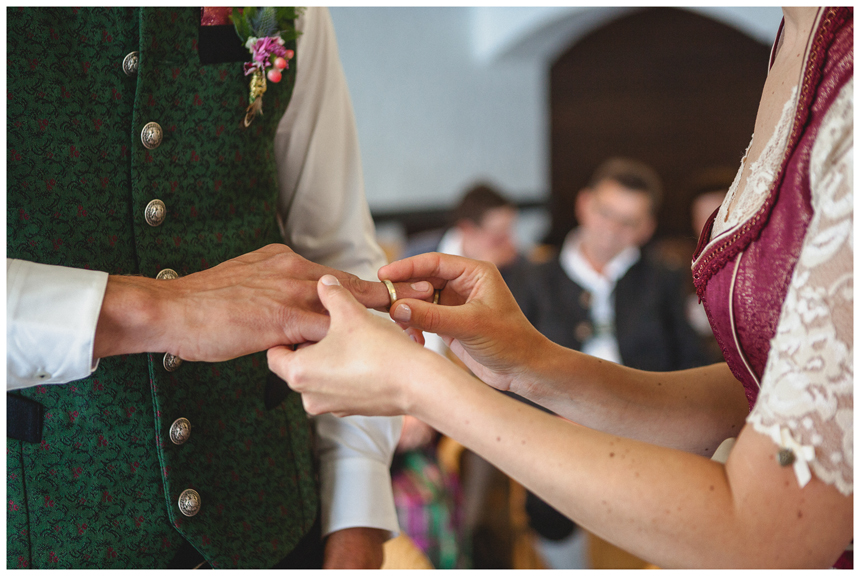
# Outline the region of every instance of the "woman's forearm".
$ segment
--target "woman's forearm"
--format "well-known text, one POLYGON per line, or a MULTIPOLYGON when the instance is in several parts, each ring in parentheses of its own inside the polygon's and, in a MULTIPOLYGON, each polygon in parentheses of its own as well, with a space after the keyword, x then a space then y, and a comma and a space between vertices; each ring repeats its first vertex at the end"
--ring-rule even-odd
POLYGON ((533 356, 528 360, 528 368, 512 382, 511 391, 550 409, 558 414, 583 425, 610 433, 695 453, 710 456, 724 439, 737 436, 748 412, 748 405, 741 385, 732 375, 725 363, 694 369, 661 373, 636 370, 590 356, 545 341, 535 343, 533 356))
MULTIPOLYGON (((564 421, 507 398, 456 369, 436 368, 421 372, 422 385, 412 387, 411 413, 478 453, 589 530, 662 567, 802 565, 827 566, 838 554, 839 544, 824 547, 811 535, 836 529, 813 505, 822 490, 833 489, 815 480, 800 495, 791 468, 780 468, 773 459, 775 448, 770 440, 751 431, 752 439, 740 439, 736 448, 755 457, 738 457, 726 467, 702 457, 600 432, 564 421), (780 541, 810 542, 807 550, 786 550, 780 541), (768 486, 785 486, 782 501, 768 486), (800 530, 801 540, 791 540, 800 530)), ((850 541, 850 508, 847 520, 840 519, 840 528, 850 541)))

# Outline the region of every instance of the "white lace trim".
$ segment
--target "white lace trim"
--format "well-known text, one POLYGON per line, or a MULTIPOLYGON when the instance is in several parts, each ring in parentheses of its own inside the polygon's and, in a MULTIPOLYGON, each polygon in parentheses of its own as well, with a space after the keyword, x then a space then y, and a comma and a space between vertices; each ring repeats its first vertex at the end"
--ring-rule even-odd
MULTIPOLYGON (((853 79, 844 87, 825 117, 812 150, 810 179, 813 213, 789 287, 763 375, 760 394, 748 421, 756 430, 771 437, 780 447, 792 449, 795 455, 795 470, 801 487, 808 481, 808 466, 817 477, 846 495, 853 494, 853 79)), ((739 213, 752 214, 763 199, 757 198, 762 182, 772 180, 781 155, 767 153, 770 143, 761 157, 752 167, 745 195, 750 188, 755 199, 740 198, 729 217, 730 222, 742 221, 739 213)))
POLYGON ((784 105, 778 124, 759 157, 750 167, 745 186, 740 190, 740 182, 752 143, 752 138, 743 158, 739 169, 714 222, 712 230, 712 239, 746 221, 757 212, 767 198, 770 187, 780 166, 788 140, 796 105, 797 88, 795 85, 784 105))

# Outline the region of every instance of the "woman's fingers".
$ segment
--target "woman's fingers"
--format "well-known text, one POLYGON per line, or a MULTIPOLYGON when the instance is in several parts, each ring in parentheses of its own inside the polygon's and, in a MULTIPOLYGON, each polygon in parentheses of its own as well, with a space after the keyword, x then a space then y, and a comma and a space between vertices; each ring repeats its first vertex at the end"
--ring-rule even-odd
MULTIPOLYGON (((364 304, 359 302, 350 290, 344 287, 334 275, 326 274, 320 278, 317 287, 318 295, 323 306, 327 309, 332 320, 332 325, 353 321, 366 317, 369 313, 364 304)), ((370 285, 379 283, 366 283, 370 285)))
POLYGON ((267 351, 267 359, 270 369, 274 372, 280 375, 287 374, 289 363, 296 353, 289 346, 278 346, 272 348, 267 351))
POLYGON ((470 314, 460 306, 442 306, 420 300, 408 299, 397 300, 390 312, 391 317, 397 322, 425 332, 431 332, 459 338, 467 335, 466 331, 469 324, 466 320, 470 314))
POLYGON ((401 393, 405 372, 402 366, 410 366, 409 349, 420 353, 421 349, 413 343, 391 322, 374 316, 332 275, 324 275, 316 286, 320 300, 329 313, 330 325, 328 333, 315 345, 294 352, 275 348, 269 352, 269 367, 288 382, 293 389, 302 394, 304 409, 311 414, 330 412, 337 414, 389 415, 402 413, 401 393))
MULTIPOLYGON (((378 274, 379 279, 387 279, 393 282, 403 282, 413 279, 440 279, 444 281, 463 277, 488 264, 462 257, 436 253, 426 253, 394 262, 379 269, 378 274)), ((442 287, 443 282, 436 287, 442 287)))
POLYGON ((398 323, 404 331, 413 341, 422 346, 425 346, 425 341, 423 331, 419 329, 406 326, 398 323))

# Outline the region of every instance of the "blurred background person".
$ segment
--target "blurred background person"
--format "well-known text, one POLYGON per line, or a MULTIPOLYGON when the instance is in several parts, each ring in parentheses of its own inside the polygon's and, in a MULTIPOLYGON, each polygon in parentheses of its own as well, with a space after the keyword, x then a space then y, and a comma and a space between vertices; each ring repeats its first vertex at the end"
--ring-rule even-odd
POLYGON ((703 357, 683 312, 683 277, 657 262, 643 249, 656 227, 655 213, 661 203, 662 187, 658 174, 645 163, 625 158, 612 158, 601 164, 595 171, 587 186, 580 191, 576 203, 578 226, 568 233, 558 257, 546 263, 520 269, 507 280, 525 314, 542 332, 556 342, 586 353, 636 368, 654 370, 675 370, 701 365, 703 357))
POLYGON ((465 192, 456 207, 452 211, 450 228, 433 230, 418 234, 411 238, 404 251, 402 258, 428 252, 438 252, 472 258, 491 262, 501 269, 513 263, 517 258, 516 237, 515 230, 518 212, 515 204, 502 195, 496 188, 486 183, 477 183, 465 192))
POLYGON ((723 201, 728 190, 728 186, 717 189, 705 190, 697 193, 693 200, 691 208, 691 219, 694 231, 698 234, 700 234, 710 216, 719 208, 723 201))
MULTIPOLYGON (((693 198, 691 206, 691 223, 696 236, 700 235, 711 215, 715 213, 721 205, 731 184, 731 178, 724 182, 715 182, 693 191, 693 198)), ((723 355, 713 333, 706 313, 693 286, 690 284, 690 292, 687 297, 686 304, 686 312, 688 321, 699 337, 702 347, 708 357, 708 363, 724 362, 723 355)))
MULTIPOLYGON (((434 429, 422 421, 410 416, 405 418, 402 433, 392 465, 392 477, 397 511, 401 528, 427 556, 435 568, 466 568, 472 565, 472 538, 477 532, 478 567, 511 567, 488 559, 503 557, 509 550, 507 528, 489 519, 488 496, 492 485, 498 485, 501 472, 473 453, 454 447, 456 464, 448 465, 436 455, 441 443, 446 441, 434 429), (459 462, 467 472, 461 476, 459 462)), ((430 230, 414 235, 406 245, 402 258, 428 252, 442 252, 491 262, 504 271, 521 261, 515 242, 518 210, 499 190, 487 183, 477 183, 467 190, 452 211, 448 228, 430 230)), ((425 346, 450 359, 467 370, 436 334, 425 333, 425 346)), ((450 446, 441 448, 450 452, 450 446)))
MULTIPOLYGON (((545 263, 520 267, 508 279, 508 284, 527 318, 539 331, 558 344, 623 365, 646 370, 675 370, 705 365, 705 356, 684 313, 685 296, 683 276, 649 256, 642 248, 650 239, 656 227, 656 215, 662 196, 662 182, 655 170, 641 161, 625 158, 610 158, 598 166, 585 188, 579 191, 575 205, 578 226, 568 233, 557 257, 545 263)), ((585 535, 567 518, 529 492, 526 503, 531 525, 537 534, 537 546, 547 565, 553 568, 588 568, 585 535)))
POLYGON ((462 523, 462 491, 457 470, 447 466, 438 455, 439 444, 442 439, 436 430, 413 416, 404 419, 402 431, 391 465, 393 493, 400 528, 426 556, 434 568, 441 569, 470 568, 468 540, 462 523))
POLYGON ((708 364, 724 361, 723 354, 715 338, 703 306, 699 301, 689 270, 692 257, 696 250, 700 235, 709 218, 720 206, 735 177, 736 169, 728 165, 717 165, 694 171, 680 188, 688 199, 689 230, 685 233, 678 233, 649 242, 649 254, 671 269, 677 269, 684 280, 686 294, 685 307, 688 322, 698 336, 708 364))

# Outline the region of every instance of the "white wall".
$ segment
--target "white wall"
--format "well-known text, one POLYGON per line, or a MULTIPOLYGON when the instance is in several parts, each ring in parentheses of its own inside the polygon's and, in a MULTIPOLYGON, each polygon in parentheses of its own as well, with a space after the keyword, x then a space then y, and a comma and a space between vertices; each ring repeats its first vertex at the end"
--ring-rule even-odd
POLYGON ((528 61, 485 66, 472 57, 470 8, 331 8, 341 55, 354 106, 362 152, 367 194, 371 208, 384 210, 418 207, 447 207, 473 180, 484 177, 521 197, 539 197, 547 188, 544 70, 528 61))
MULTIPOLYGON (((415 208, 445 208, 455 203, 464 188, 479 178, 489 179, 516 200, 543 199, 549 190, 548 135, 548 72, 553 59, 594 28, 631 10, 627 8, 540 7, 536 8, 361 8, 341 7, 330 9, 338 38, 341 57, 354 104, 362 152, 367 195, 371 208, 382 211, 415 208)), ((779 8, 725 8, 695 8, 767 44, 774 36, 782 15, 779 8)))

